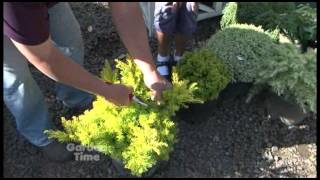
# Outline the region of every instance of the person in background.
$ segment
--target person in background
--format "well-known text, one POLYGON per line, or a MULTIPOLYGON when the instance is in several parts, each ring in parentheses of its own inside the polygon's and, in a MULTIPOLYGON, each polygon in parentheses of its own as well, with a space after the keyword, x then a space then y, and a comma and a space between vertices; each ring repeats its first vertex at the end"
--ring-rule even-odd
POLYGON ((197 16, 198 12, 199 4, 198 2, 155 2, 154 23, 157 38, 158 42, 158 52, 157 59, 156 63, 158 72, 164 77, 169 80, 171 72, 171 65, 175 65, 181 58, 185 50, 186 45, 187 41, 191 39, 196 30, 197 24, 197 16), (174 39, 175 45, 175 49, 172 56, 170 51, 172 39, 174 39))
MULTIPOLYGON (((72 153, 66 150, 66 146, 48 138, 43 132, 45 130, 54 128, 52 121, 49 117, 48 108, 42 93, 29 70, 28 63, 33 65, 44 74, 57 82, 56 91, 57 98, 62 101, 64 105, 72 108, 77 107, 86 107, 92 102, 93 98, 92 93, 105 97, 105 99, 117 105, 130 105, 129 94, 132 94, 132 88, 119 84, 107 84, 95 76, 91 74, 82 67, 84 59, 84 50, 80 27, 68 3, 64 2, 4 2, 3 27, 4 32, 3 41, 4 52, 3 73, 3 82, 4 102, 14 117, 19 132, 31 143, 40 148, 49 159, 56 161, 63 161, 73 159, 72 153), (61 47, 67 47, 69 52, 65 53, 61 52, 61 47)), ((147 34, 141 10, 138 2, 124 3, 126 2, 113 2, 108 4, 110 5, 113 19, 122 40, 131 55, 134 57, 134 61, 143 73, 145 84, 151 91, 155 99, 160 100, 162 91, 170 87, 170 83, 161 77, 156 70, 148 42, 147 34), (135 42, 140 42, 138 46, 135 42)))

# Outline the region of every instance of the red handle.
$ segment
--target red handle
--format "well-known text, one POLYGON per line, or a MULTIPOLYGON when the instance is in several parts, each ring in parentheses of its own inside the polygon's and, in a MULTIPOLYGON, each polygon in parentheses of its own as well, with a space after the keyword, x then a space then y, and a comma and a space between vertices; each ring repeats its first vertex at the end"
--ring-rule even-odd
POLYGON ((129 99, 131 102, 133 98, 133 94, 131 92, 129 95, 129 99))

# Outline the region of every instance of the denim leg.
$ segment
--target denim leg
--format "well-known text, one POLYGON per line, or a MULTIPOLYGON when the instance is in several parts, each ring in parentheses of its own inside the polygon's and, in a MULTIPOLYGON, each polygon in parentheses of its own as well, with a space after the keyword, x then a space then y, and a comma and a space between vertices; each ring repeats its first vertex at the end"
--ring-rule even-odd
POLYGON ((33 78, 29 70, 28 63, 27 59, 19 52, 12 42, 7 36, 3 36, 4 59, 3 68, 3 89, 4 101, 9 110, 15 118, 17 129, 28 141, 37 146, 43 146, 47 145, 51 142, 43 132, 45 130, 50 129, 54 126, 51 120, 49 121, 47 104, 45 103, 43 95, 37 84, 33 78))
MULTIPOLYGON (((80 65, 83 65, 84 53, 84 49, 83 42, 81 34, 80 26, 73 13, 68 3, 64 2, 61 2, 49 9, 49 17, 51 38, 62 52, 67 56, 69 56, 72 60, 80 65)), ((81 105, 86 105, 91 102, 93 96, 86 92, 80 90, 76 88, 59 83, 57 83, 56 88, 57 98, 63 101, 64 104, 69 107, 75 107, 81 105)), ((68 73, 72 73, 72 69, 65 74, 68 75, 68 73)))

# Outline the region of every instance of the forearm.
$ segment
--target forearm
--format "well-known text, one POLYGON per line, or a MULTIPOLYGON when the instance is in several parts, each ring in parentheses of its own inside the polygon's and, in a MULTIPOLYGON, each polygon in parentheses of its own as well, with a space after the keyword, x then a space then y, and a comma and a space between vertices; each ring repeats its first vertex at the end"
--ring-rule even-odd
POLYGON ((103 81, 98 78, 87 71, 85 69, 68 57, 64 56, 59 50, 55 48, 54 51, 55 51, 49 59, 52 59, 42 64, 44 65, 38 67, 40 71, 42 69, 44 73, 53 79, 59 82, 78 88, 93 94, 105 95, 106 85, 103 81))
POLYGON ((17 47, 20 51, 29 61, 31 63, 38 69, 43 73, 52 79, 58 82, 71 86, 75 87, 93 94, 97 94, 105 96, 106 92, 103 92, 106 90, 105 86, 108 86, 104 82, 91 74, 84 69, 79 65, 74 62, 69 58, 65 56, 55 47, 48 41, 38 47, 30 47, 15 43, 17 47))
POLYGON ((110 3, 112 10, 112 17, 121 39, 131 55, 134 57, 134 61, 137 65, 142 71, 143 73, 156 72, 155 67, 150 49, 148 41, 147 33, 144 22, 143 16, 138 2, 114 2, 110 3))

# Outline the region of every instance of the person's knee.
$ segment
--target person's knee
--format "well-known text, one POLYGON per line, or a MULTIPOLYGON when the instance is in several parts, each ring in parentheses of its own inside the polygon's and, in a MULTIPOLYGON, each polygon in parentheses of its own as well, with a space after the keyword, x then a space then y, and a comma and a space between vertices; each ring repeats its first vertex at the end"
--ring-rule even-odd
POLYGON ((27 74, 29 73, 19 72, 14 73, 10 72, 4 71, 3 87, 4 95, 11 95, 15 93, 21 85, 22 85, 26 86, 32 77, 29 77, 31 76, 27 74))
POLYGON ((9 96, 14 94, 14 92, 16 92, 20 84, 21 84, 20 81, 19 81, 15 79, 16 80, 8 80, 4 82, 3 86, 3 90, 4 96, 9 96))

